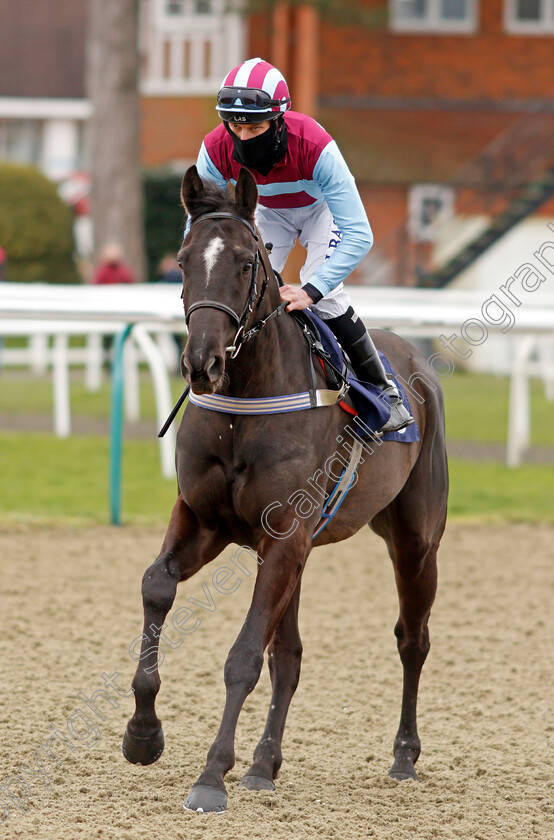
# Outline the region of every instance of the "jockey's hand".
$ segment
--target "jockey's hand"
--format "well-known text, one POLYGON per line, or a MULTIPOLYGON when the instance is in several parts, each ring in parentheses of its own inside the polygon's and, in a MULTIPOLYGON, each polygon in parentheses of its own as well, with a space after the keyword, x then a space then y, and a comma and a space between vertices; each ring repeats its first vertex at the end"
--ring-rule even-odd
POLYGON ((282 301, 289 301, 289 306, 287 306, 286 311, 289 312, 295 310, 302 310, 312 305, 314 302, 310 296, 300 287, 289 285, 285 285, 279 288, 282 301))

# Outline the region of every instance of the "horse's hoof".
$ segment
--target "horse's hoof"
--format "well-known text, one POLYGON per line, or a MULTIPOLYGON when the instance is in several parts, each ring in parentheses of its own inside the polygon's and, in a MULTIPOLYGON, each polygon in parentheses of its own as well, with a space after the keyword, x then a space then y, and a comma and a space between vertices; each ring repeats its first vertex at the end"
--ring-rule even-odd
POLYGON ((407 760, 395 760, 391 769, 389 772, 389 777, 398 781, 405 781, 407 780, 420 781, 415 770, 412 762, 407 760))
POLYGON ((276 789, 273 781, 264 777, 251 775, 244 775, 238 787, 240 787, 255 791, 266 790, 272 791, 276 789))
POLYGON ((227 793, 223 790, 218 789, 210 786, 201 784, 193 786, 184 804, 184 809, 196 812, 205 813, 209 812, 222 813, 226 810, 227 804, 227 793))
POLYGON ((125 758, 130 762, 134 764, 148 765, 154 763, 163 753, 165 742, 162 728, 160 727, 154 735, 146 738, 142 738, 132 734, 127 726, 123 739, 122 746, 122 751, 125 758))

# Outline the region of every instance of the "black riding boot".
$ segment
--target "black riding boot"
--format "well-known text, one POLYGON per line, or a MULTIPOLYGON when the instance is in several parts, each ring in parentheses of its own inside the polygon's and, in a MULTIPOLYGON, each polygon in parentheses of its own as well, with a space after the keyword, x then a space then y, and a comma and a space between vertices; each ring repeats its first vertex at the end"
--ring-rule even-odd
POLYGON ((350 358, 355 373, 358 378, 368 382, 382 389, 389 398, 391 411, 390 418, 379 431, 384 432, 398 431, 415 422, 403 404, 401 395, 393 380, 388 378, 382 362, 371 338, 363 323, 351 306, 346 313, 336 318, 328 319, 325 322, 333 332, 350 358))

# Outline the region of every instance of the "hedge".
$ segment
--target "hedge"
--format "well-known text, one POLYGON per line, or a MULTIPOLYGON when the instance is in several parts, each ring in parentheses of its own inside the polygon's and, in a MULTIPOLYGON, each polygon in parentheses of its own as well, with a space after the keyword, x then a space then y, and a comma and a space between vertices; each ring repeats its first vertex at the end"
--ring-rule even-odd
POLYGON ((145 244, 148 263, 148 274, 151 281, 159 280, 158 267, 161 259, 168 254, 176 254, 181 245, 186 219, 186 215, 180 200, 180 192, 182 175, 163 169, 157 170, 146 170, 143 174, 144 208, 145 244))
MULTIPOLYGON (((72 211, 59 196, 55 185, 34 167, 7 162, 0 164, 0 246, 7 252, 6 280, 16 282, 35 281, 65 283, 77 283, 81 282, 73 257, 72 211)), ((159 280, 158 267, 162 258, 168 254, 176 254, 181 244, 186 218, 180 199, 181 175, 166 169, 145 170, 143 175, 145 245, 148 263, 148 276, 151 281, 159 280)))
POLYGON ((36 281, 62 283, 79 283, 80 279, 73 258, 72 211, 59 196, 55 185, 34 167, 7 162, 0 164, 0 245, 7 253, 5 279, 16 282, 31 282, 36 281))

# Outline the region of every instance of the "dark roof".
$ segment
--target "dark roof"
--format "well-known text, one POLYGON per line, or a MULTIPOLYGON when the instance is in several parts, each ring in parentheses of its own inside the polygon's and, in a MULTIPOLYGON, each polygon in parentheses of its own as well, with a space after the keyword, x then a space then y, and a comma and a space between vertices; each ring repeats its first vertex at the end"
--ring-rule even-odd
POLYGON ((51 97, 84 98, 84 40, 87 0, 10 0, 0 3, 0 97, 51 97))

